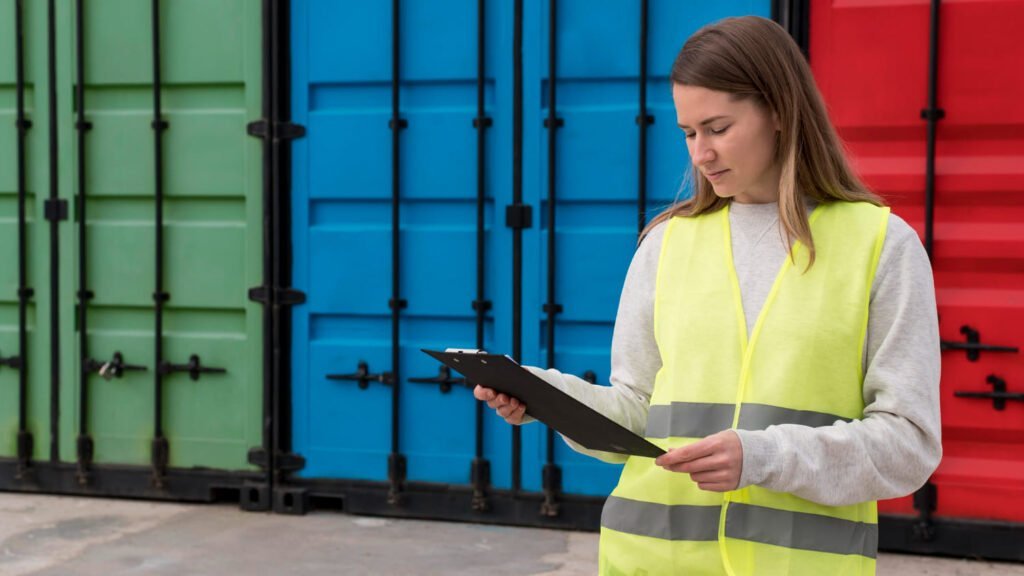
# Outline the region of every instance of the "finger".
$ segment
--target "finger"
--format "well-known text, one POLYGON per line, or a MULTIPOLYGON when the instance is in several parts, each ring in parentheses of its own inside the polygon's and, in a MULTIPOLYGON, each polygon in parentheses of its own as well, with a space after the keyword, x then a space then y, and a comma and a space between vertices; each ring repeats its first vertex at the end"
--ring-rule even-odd
POLYGON ((498 410, 499 415, 504 418, 508 418, 518 411, 520 407, 517 402, 515 406, 511 403, 501 406, 498 410))
POLYGON ((525 406, 520 406, 518 409, 514 410, 506 420, 509 424, 517 425, 522 424, 523 418, 525 414, 525 406))
POLYGON ((712 492, 726 492, 734 490, 737 484, 711 483, 698 483, 698 487, 700 490, 712 492))
POLYGON ((503 394, 497 394, 497 396, 492 400, 488 402, 489 407, 496 409, 505 406, 514 406, 518 407, 520 405, 520 401, 516 398, 503 394))
POLYGON ((673 471, 692 474, 697 473, 729 469, 729 460, 719 453, 709 456, 665 467, 673 471))
POLYGON ((720 449, 721 445, 721 440, 713 435, 694 443, 684 447, 685 450, 683 455, 687 461, 694 460, 712 455, 720 449))
POLYGON ((673 449, 656 459, 655 463, 660 466, 667 466, 681 463, 707 456, 714 452, 714 447, 718 442, 709 437, 689 445, 673 449))
POLYGON ((727 470, 716 470, 710 471, 690 474, 690 479, 699 484, 713 484, 720 483, 727 484, 734 480, 732 471, 727 470))
POLYGON ((495 396, 495 390, 478 385, 474 389, 474 397, 479 400, 486 401, 493 400, 495 396))
POLYGON ((707 458, 715 455, 715 451, 708 451, 702 448, 697 451, 692 450, 690 446, 685 446, 677 448, 657 457, 654 461, 655 464, 665 467, 674 466, 678 466, 703 458, 707 458))

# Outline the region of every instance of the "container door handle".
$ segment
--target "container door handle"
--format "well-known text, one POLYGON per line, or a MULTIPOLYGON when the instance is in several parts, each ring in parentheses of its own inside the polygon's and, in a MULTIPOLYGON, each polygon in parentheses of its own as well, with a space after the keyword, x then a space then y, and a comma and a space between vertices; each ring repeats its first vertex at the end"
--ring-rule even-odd
POLYGON ((410 382, 430 384, 438 384, 440 389, 441 393, 449 393, 455 384, 462 385, 468 388, 473 386, 467 382, 465 378, 453 378, 449 366, 441 364, 439 369, 439 373, 437 377, 414 378, 409 379, 410 382))
POLYGON ((1019 401, 1024 401, 1024 393, 1008 392, 1006 381, 994 375, 989 375, 985 381, 994 387, 992 392, 957 391, 953 392, 956 397, 993 399, 993 408, 998 411, 1004 411, 1008 400, 1019 401))
POLYGON ((968 325, 963 325, 959 332, 965 336, 965 342, 955 341, 941 341, 941 350, 962 350, 966 351, 967 359, 972 362, 978 361, 981 351, 992 352, 996 352, 1019 353, 1019 348, 1015 347, 983 344, 980 341, 980 333, 968 325))
POLYGON ((200 358, 198 355, 192 353, 187 364, 173 364, 169 362, 163 362, 160 366, 160 373, 164 375, 168 375, 175 372, 187 372, 193 381, 199 380, 201 374, 208 374, 217 373, 222 374, 228 371, 223 368, 219 368, 202 366, 200 358))
POLYGON ((343 381, 356 381, 360 389, 367 389, 371 381, 378 382, 386 386, 390 386, 393 382, 393 376, 390 372, 386 372, 378 374, 372 374, 369 372, 368 365, 365 361, 360 361, 358 365, 356 373, 346 374, 329 374, 325 377, 330 380, 343 381))
POLYGON ((83 369, 86 373, 98 372, 100 376, 107 380, 115 378, 121 378, 125 371, 145 371, 148 369, 144 366, 126 364, 123 355, 120 351, 115 351, 110 361, 102 362, 90 358, 85 361, 83 369))

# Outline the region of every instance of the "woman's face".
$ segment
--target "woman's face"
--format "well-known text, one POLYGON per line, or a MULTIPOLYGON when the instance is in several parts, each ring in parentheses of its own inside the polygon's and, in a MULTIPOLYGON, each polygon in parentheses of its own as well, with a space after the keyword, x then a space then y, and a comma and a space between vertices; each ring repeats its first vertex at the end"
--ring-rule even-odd
POLYGON ((742 203, 764 203, 777 201, 781 168, 775 161, 775 151, 779 126, 773 115, 749 99, 734 100, 730 94, 705 88, 673 84, 673 97, 679 126, 684 131, 688 150, 693 164, 710 182, 716 195, 742 203))

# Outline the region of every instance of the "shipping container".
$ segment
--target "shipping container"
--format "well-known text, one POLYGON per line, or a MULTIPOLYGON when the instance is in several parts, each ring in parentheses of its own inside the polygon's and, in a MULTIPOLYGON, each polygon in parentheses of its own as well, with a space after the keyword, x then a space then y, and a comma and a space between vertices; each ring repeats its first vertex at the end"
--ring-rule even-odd
POLYGON ((481 348, 608 385, 612 328, 622 282, 643 224, 687 191, 683 179, 690 167, 671 101, 668 72, 679 47, 696 28, 729 15, 756 14, 779 20, 803 47, 859 174, 920 232, 934 266, 943 350, 942 409, 945 458, 929 482, 912 496, 880 503, 881 549, 1024 560, 1024 366, 1016 333, 1024 306, 1024 120, 1013 104, 1022 90, 1012 24, 1024 20, 1024 1, 828 2, 732 0, 726 3, 556 0, 337 2, 332 0, 0 1, 0 489, 197 501, 238 498, 245 509, 301 513, 312 507, 334 507, 357 513, 593 529, 621 468, 578 455, 542 424, 511 428, 473 399, 468 383, 421 352, 420 348, 481 348))
POLYGON ((29 280, 27 360, 17 372, 8 361, 0 375, 0 420, 2 424, 0 488, 197 500, 238 496, 247 481, 260 487, 243 493, 251 506, 270 506, 266 475, 250 462, 249 451, 264 444, 264 318, 260 304, 249 299, 249 289, 264 283, 264 215, 263 144, 246 127, 263 116, 264 16, 261 4, 239 0, 152 2, 114 0, 43 3, 6 0, 0 4, 0 28, 5 44, 0 51, 1 112, 8 120, 17 116, 16 93, 23 92, 32 126, 23 153, 17 153, 18 132, 6 121, 0 137, 0 213, 4 242, 3 293, 1 354, 18 355, 18 262, 25 261, 29 280), (28 173, 26 186, 28 250, 19 256, 17 159, 24 157, 28 173), (15 438, 26 428, 36 444, 31 461, 18 462, 15 438), (20 27, 25 46, 23 90, 17 87, 15 32, 20 27), (18 410, 23 396, 28 402, 27 426, 21 426, 18 410))
MULTIPOLYGON (((612 330, 623 281, 635 248, 640 226, 689 191, 683 189, 684 174, 690 170, 685 142, 677 125, 668 74, 682 43, 702 25, 733 15, 748 14, 770 17, 770 4, 758 1, 715 3, 651 2, 645 9, 642 2, 605 2, 599 9, 589 0, 559 0, 555 2, 525 2, 526 26, 524 30, 524 192, 527 203, 537 208, 537 225, 524 233, 525 267, 523 282, 523 363, 554 368, 606 386, 609 381, 612 330)), ((523 489, 546 492, 548 502, 559 492, 606 497, 617 483, 621 468, 577 453, 542 426, 523 427, 523 489)))
MULTIPOLYGON (((404 481, 470 486, 470 474, 477 474, 477 506, 483 506, 483 489, 493 483, 507 489, 511 463, 504 457, 511 431, 484 416, 457 375, 444 372, 418 349, 441 346, 508 350, 511 330, 509 237, 500 226, 511 195, 512 117, 511 88, 511 26, 510 13, 491 5, 484 15, 468 3, 408 2, 394 23, 387 3, 292 2, 292 120, 306 129, 307 137, 294 143, 292 206, 293 285, 307 300, 293 309, 291 447, 306 463, 296 477, 386 484, 393 477, 390 497, 397 498, 404 481)), ((360 501, 348 501, 345 507, 357 511, 360 501)))
POLYGON ((50 458, 50 429, 48 425, 51 403, 49 352, 51 328, 49 290, 48 227, 41 217, 47 192, 47 119, 45 114, 47 86, 46 70, 45 13, 39 4, 3 0, 0 4, 0 34, 4 43, 0 48, 0 153, 0 257, 0 358, 0 457, 12 461, 11 475, 25 473, 27 462, 36 458, 50 458))
POLYGON ((1024 114, 1018 104, 1024 88, 1019 66, 1024 50, 1016 35, 1018 24, 1024 20, 1024 1, 866 2, 816 2, 811 5, 810 61, 834 121, 866 183, 892 203, 894 211, 918 230, 933 262, 943 352, 941 390, 944 458, 929 482, 913 496, 880 503, 880 548, 1024 561, 1024 361, 1020 326, 1024 323, 1024 114))
POLYGON ((779 13, 769 2, 696 3, 559 1, 339 3, 322 0, 296 0, 291 3, 291 119, 307 131, 294 145, 291 212, 294 288, 307 299, 293 308, 290 431, 287 454, 293 467, 274 497, 278 511, 302 513, 309 505, 341 505, 350 512, 595 529, 603 500, 614 486, 621 468, 575 454, 541 424, 513 428, 481 408, 457 374, 449 373, 419 349, 457 347, 507 353, 526 365, 553 366, 607 386, 612 326, 622 283, 643 223, 682 194, 688 159, 675 120, 668 75, 673 59, 687 37, 701 25, 730 15, 779 13))

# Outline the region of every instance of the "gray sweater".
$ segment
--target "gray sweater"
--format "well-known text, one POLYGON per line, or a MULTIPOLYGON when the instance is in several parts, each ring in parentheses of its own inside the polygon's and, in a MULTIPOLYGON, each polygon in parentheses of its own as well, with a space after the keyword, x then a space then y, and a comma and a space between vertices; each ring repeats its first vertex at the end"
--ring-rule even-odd
MULTIPOLYGON (((756 485, 828 505, 841 505, 903 496, 919 488, 936 468, 941 456, 939 399, 940 353, 935 296, 930 264, 916 233, 900 218, 892 214, 872 289, 865 349, 864 419, 815 428, 789 424, 772 426, 760 431, 737 430, 744 451, 740 487, 756 485)), ((665 223, 654 228, 637 249, 627 273, 616 318, 612 344, 610 386, 595 386, 571 374, 529 367, 534 373, 642 436, 655 377, 662 364, 653 329, 655 280, 665 223)), ((787 254, 779 221, 777 204, 732 204, 730 211, 732 250, 749 332, 757 318, 780 267, 787 254)), ((566 439, 571 448, 609 462, 625 462, 625 456, 588 450, 566 439)))

